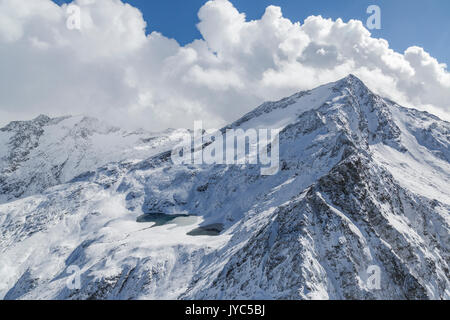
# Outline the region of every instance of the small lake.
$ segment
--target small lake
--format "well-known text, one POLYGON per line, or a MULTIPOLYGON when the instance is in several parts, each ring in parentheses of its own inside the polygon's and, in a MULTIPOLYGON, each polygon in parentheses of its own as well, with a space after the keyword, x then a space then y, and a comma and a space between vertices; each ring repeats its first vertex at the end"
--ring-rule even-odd
MULTIPOLYGON (((186 226, 195 224, 197 222, 198 216, 194 215, 182 214, 176 214, 155 213, 151 213, 147 214, 144 214, 136 218, 136 222, 141 223, 155 223, 151 228, 170 224, 174 224, 177 226, 186 226)), ((194 236, 218 236, 224 230, 223 224, 219 223, 212 224, 198 227, 188 232, 187 235, 194 236)))
POLYGON ((224 229, 223 224, 219 223, 215 223, 217 224, 212 224, 204 226, 199 227, 188 232, 187 235, 194 236, 204 236, 202 235, 211 236, 218 236, 223 230, 224 229))
POLYGON ((162 226, 168 224, 175 224, 180 226, 184 226, 188 225, 193 224, 197 221, 197 216, 193 215, 183 214, 176 214, 154 213, 150 213, 148 214, 144 214, 138 217, 136 220, 139 223, 148 223, 152 222, 156 224, 152 227, 162 226))

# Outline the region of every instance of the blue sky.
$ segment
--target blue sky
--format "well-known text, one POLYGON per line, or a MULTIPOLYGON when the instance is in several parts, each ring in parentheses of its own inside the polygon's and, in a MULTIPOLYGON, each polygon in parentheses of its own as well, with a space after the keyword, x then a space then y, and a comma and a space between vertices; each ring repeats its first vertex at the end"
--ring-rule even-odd
MULTIPOLYGON (((408 47, 414 45, 422 47, 441 62, 450 65, 450 0, 431 0, 427 1, 411 0, 313 0, 231 0, 235 7, 240 11, 246 13, 248 20, 260 18, 267 6, 271 4, 282 7, 283 15, 293 21, 302 21, 310 15, 321 15, 328 18, 341 18, 345 21, 354 18, 365 22, 369 16, 366 12, 367 7, 372 4, 380 5, 382 16, 382 30, 371 30, 374 37, 383 38, 389 41, 391 48, 402 53, 408 47)), ((201 37, 196 27, 198 10, 206 0, 166 0, 162 1, 148 0, 125 0, 141 10, 147 23, 148 31, 158 31, 170 38, 174 38, 181 44, 186 44, 197 38, 201 37)), ((59 3, 72 1, 54 0, 59 3)))

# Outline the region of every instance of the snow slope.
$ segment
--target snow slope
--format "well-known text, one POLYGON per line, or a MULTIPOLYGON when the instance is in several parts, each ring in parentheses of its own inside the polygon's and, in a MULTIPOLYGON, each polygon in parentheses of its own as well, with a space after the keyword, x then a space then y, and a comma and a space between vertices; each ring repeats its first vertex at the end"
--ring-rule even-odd
MULTIPOLYGON (((173 165, 170 158, 170 144, 179 139, 179 134, 142 161, 130 161, 146 154, 135 154, 135 143, 116 142, 125 135, 107 129, 108 137, 114 144, 105 144, 104 152, 87 152, 96 159, 85 161, 78 172, 72 164, 62 179, 35 189, 27 188, 20 199, 7 198, 0 207, 0 297, 7 299, 213 299, 218 298, 243 299, 450 299, 449 261, 450 191, 450 124, 426 113, 404 108, 371 92, 359 79, 351 75, 341 80, 276 102, 267 102, 226 128, 280 128, 280 172, 271 176, 261 176, 259 165, 173 165), (368 287, 366 269, 374 264, 381 269, 381 289, 368 287), (74 290, 67 288, 68 270, 74 264, 81 269, 81 288, 74 290), (135 221, 143 214, 150 218, 160 215, 182 215, 162 225, 135 221), (220 224, 223 229, 219 235, 189 236, 195 228, 220 224)), ((22 167, 33 168, 35 162, 48 169, 47 162, 57 158, 55 153, 43 157, 52 144, 41 134, 38 145, 29 154, 40 148, 41 152, 16 158, 22 167)), ((13 131, 3 129, 0 141, 12 141, 13 131)), ((42 119, 34 119, 37 128, 30 131, 40 131, 42 119)), ((29 181, 28 170, 16 180, 29 181)), ((52 138, 59 142, 61 133, 53 133, 52 138)), ((205 151, 214 147, 214 142, 204 146, 205 151)), ((61 124, 67 120, 44 119, 61 124)), ((35 140, 29 139, 27 145, 36 145, 35 140)), ((11 168, 14 161, 8 160, 6 167, 11 168)))
POLYGON ((108 125, 96 119, 83 116, 52 118, 42 115, 33 120, 13 122, 0 130, 0 203, 41 192, 49 187, 69 181, 78 175, 87 171, 95 169, 107 163, 126 159, 130 161, 138 161, 158 153, 176 143, 184 130, 169 130, 165 132, 156 134, 143 131, 129 132, 108 125))

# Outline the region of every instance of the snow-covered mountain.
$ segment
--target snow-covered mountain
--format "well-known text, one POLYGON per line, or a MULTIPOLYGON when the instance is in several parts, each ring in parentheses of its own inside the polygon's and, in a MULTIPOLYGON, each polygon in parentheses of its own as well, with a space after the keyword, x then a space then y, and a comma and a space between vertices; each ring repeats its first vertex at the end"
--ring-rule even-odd
POLYGON ((133 161, 139 161, 165 150, 169 146, 179 142, 184 130, 171 130, 161 133, 150 133, 143 130, 130 132, 103 123, 97 119, 83 116, 52 118, 42 115, 31 121, 15 121, 0 130, 0 203, 26 196, 39 193, 52 186, 67 182, 80 174, 111 162, 124 160, 133 161))
MULTIPOLYGON (((2 188, 8 190, 0 208, 0 296, 9 299, 213 299, 217 298, 328 299, 450 299, 449 247, 450 209, 450 124, 430 114, 402 107, 371 92, 359 79, 351 75, 341 80, 276 102, 265 103, 226 128, 282 128, 279 139, 280 171, 272 176, 260 175, 260 165, 173 165, 170 156, 171 147, 180 139, 179 132, 170 138, 165 137, 145 160, 136 161, 147 153, 135 151, 152 144, 138 135, 130 138, 120 130, 90 126, 96 132, 82 135, 75 124, 95 120, 38 118, 30 122, 13 123, 3 129, 0 136, 2 151, 2 188), (72 290, 66 285, 72 266, 80 267, 81 288, 72 290), (367 269, 376 265, 381 272, 380 289, 369 286, 367 269), (62 162, 64 170, 51 170, 62 162)), ((204 146, 205 150, 214 147, 214 142, 204 146)))

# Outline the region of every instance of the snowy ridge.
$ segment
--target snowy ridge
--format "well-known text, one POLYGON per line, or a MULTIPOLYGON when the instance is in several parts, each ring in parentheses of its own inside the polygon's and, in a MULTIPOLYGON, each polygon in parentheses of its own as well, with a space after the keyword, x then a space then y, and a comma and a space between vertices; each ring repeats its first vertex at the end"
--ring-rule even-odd
POLYGON ((158 134, 143 131, 129 132, 108 125, 96 119, 82 116, 70 117, 52 118, 42 115, 31 121, 16 121, 0 129, 0 194, 0 203, 26 196, 43 192, 47 188, 69 181, 79 174, 95 169, 110 162, 126 160, 131 161, 138 161, 158 153, 176 143, 184 130, 172 130, 158 134))
MULTIPOLYGON (((265 103, 228 127, 238 128, 280 128, 280 171, 274 176, 261 176, 259 165, 197 165, 175 166, 170 161, 170 144, 178 139, 173 138, 143 161, 126 161, 140 157, 123 152, 109 162, 92 162, 65 180, 35 194, 0 205, 0 296, 9 299, 189 299, 193 298, 344 299, 450 299, 449 247, 450 211, 450 124, 429 114, 401 107, 374 94, 357 77, 349 76, 341 80, 276 102, 265 103), (367 286, 365 272, 371 264, 381 268, 381 290, 373 290, 367 286), (67 267, 75 265, 81 269, 81 289, 67 289, 67 267), (162 225, 136 221, 143 213, 146 217, 170 215, 173 219, 162 225), (221 225, 220 235, 192 235, 193 229, 221 225)), ((11 141, 11 131, 4 130, 0 141, 11 141)), ((37 153, 30 160, 17 162, 48 161, 37 153)), ((107 131, 116 142, 118 131, 107 131)), ((38 136, 41 118, 36 125, 38 136)))

